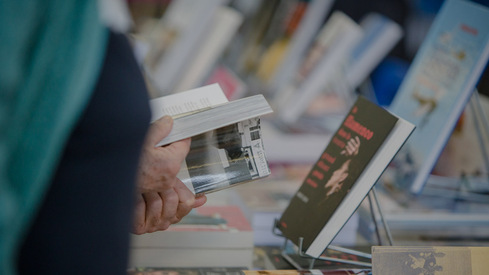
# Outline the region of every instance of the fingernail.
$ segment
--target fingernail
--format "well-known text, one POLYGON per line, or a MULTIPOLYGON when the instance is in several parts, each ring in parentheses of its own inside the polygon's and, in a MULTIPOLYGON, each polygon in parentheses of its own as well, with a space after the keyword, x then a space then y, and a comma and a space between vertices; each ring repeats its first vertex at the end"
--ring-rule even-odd
POLYGON ((185 200, 184 204, 188 206, 192 206, 195 202, 195 197, 191 197, 189 198, 186 200, 185 200))

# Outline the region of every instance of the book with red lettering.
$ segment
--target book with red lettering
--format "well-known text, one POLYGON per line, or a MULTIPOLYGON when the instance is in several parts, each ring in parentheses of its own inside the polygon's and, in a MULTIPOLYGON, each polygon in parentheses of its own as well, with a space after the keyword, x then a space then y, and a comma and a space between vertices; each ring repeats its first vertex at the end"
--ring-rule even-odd
POLYGON ((301 186, 290 201, 288 206, 282 214, 277 226, 284 236, 295 244, 299 246, 299 239, 303 237, 302 248, 303 252, 313 257, 319 257, 332 241, 358 207, 415 128, 413 124, 393 114, 381 107, 360 96, 355 102, 323 152, 304 180, 301 186))

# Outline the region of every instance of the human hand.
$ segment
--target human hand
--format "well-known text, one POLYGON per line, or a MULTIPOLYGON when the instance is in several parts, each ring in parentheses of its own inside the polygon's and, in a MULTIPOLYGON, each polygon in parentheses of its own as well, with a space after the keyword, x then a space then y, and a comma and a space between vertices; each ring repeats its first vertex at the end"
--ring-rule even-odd
POLYGON ((207 200, 206 196, 204 195, 196 197, 193 204, 189 206, 190 205, 180 202, 180 197, 195 197, 180 180, 174 190, 176 192, 149 192, 137 194, 136 198, 135 217, 132 232, 139 235, 167 229, 172 224, 178 223, 185 216, 194 208, 202 206, 207 200))
POLYGON ((358 136, 355 136, 355 138, 351 138, 347 143, 344 149, 344 150, 341 151, 341 155, 350 156, 355 156, 358 154, 360 145, 360 140, 358 136))
POLYGON ((185 158, 189 152, 191 139, 189 138, 169 144, 165 146, 155 147, 157 143, 169 134, 173 125, 173 119, 169 116, 165 116, 151 124, 145 142, 143 146, 141 159, 139 164, 137 186, 142 192, 155 191, 165 191, 173 188, 177 181, 176 177, 185 158))
POLYGON ((150 128, 143 148, 142 155, 138 171, 138 176, 137 183, 138 193, 136 201, 135 218, 133 233, 140 234, 167 229, 171 224, 179 222, 183 217, 189 213, 191 209, 203 205, 206 201, 206 197, 202 196, 196 199, 194 194, 176 177, 181 165, 189 151, 190 145, 190 139, 175 142, 166 146, 160 147, 155 147, 156 144, 170 133, 173 124, 173 120, 170 116, 165 116, 152 124, 150 128))

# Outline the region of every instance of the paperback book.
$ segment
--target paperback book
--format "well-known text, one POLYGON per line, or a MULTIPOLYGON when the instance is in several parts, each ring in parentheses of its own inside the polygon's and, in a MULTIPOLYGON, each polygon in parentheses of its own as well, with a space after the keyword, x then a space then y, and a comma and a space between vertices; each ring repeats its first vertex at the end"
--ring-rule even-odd
POLYGON ((273 112, 263 95, 256 95, 229 102, 218 84, 212 84, 203 87, 151 100, 151 106, 154 120, 165 115, 171 115, 174 119, 172 131, 156 146, 163 146, 175 141, 191 137, 192 138, 190 151, 177 176, 194 194, 209 193, 237 184, 269 176, 270 172, 263 144, 260 122, 260 116, 273 112))
POLYGON ((306 54, 295 76, 279 93, 275 94, 272 103, 275 107, 277 111, 277 118, 284 123, 288 125, 295 124, 308 108, 321 93, 330 95, 328 103, 335 100, 335 104, 328 105, 326 109, 337 110, 339 106, 347 106, 346 102, 349 96, 334 89, 330 92, 326 91, 333 82, 337 84, 334 80, 343 77, 344 69, 351 55, 352 50, 362 37, 363 31, 360 26, 344 13, 335 11, 320 30, 311 47, 306 54))
POLYGON ((475 87, 488 60, 489 54, 489 8, 471 1, 449 0, 443 4, 398 91, 389 109, 417 126, 417 130, 395 160, 398 168, 398 183, 401 188, 410 190, 414 194, 420 194, 428 178, 470 97, 474 93, 475 87))
POLYGON ((414 125, 390 113, 381 107, 360 96, 356 101, 335 133, 324 151, 305 178, 301 186, 292 199, 279 220, 277 226, 284 236, 302 249, 304 253, 314 257, 319 257, 332 241, 353 214, 414 129, 414 125))
POLYGON ((460 274, 471 275, 487 274, 489 267, 488 257, 489 247, 463 247, 441 246, 372 246, 372 274, 425 274, 456 275, 460 274))

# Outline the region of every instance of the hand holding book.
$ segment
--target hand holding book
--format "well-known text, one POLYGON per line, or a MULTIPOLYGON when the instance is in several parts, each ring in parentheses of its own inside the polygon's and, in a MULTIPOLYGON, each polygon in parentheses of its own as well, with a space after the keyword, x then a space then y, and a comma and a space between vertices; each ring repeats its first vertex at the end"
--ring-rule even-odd
POLYGON ((271 173, 265 155, 261 134, 260 116, 273 112, 263 95, 256 95, 232 101, 228 101, 218 83, 154 99, 150 102, 154 119, 171 114, 174 118, 173 128, 169 135, 157 142, 156 146, 161 146, 190 137, 192 138, 190 150, 183 163, 177 176, 195 194, 207 193, 229 187, 235 184, 246 182, 267 176, 271 173))
POLYGON ((152 232, 160 230, 166 230, 170 225, 178 222, 194 208, 203 205, 206 201, 206 196, 200 196, 197 199, 192 192, 177 177, 178 172, 189 151, 190 145, 190 139, 186 139, 178 141, 163 147, 155 147, 155 144, 170 133, 173 125, 173 118, 166 116, 152 123, 143 148, 141 162, 138 171, 135 217, 132 231, 136 234, 140 234, 152 232))

